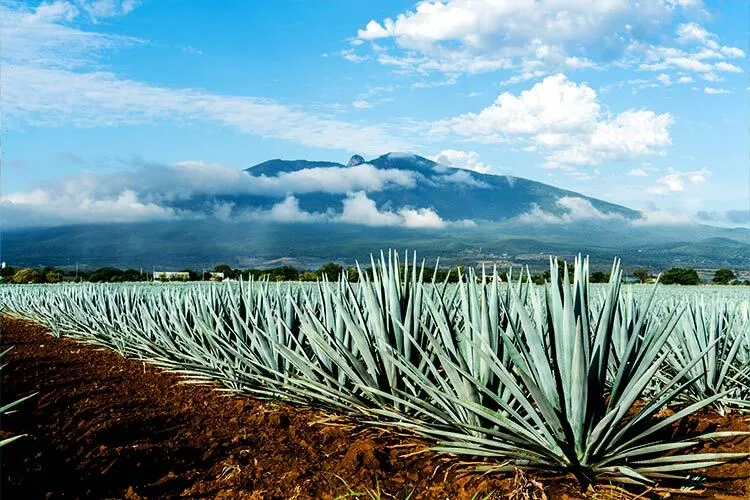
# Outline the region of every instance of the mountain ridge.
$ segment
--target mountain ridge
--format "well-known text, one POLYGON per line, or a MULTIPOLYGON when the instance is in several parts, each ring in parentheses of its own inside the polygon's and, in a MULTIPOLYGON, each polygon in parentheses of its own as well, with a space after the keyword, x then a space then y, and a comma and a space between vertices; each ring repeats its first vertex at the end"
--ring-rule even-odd
MULTIPOLYGON (((640 218, 640 212, 618 204, 522 177, 484 173, 438 163, 418 155, 407 153, 387 153, 368 161, 354 162, 354 166, 369 165, 381 170, 397 170, 418 173, 422 182, 409 189, 391 189, 368 192, 368 196, 379 205, 386 205, 434 208, 440 217, 456 220, 466 219, 489 221, 501 221, 524 215, 536 209, 554 216, 565 215, 566 211, 558 204, 561 198, 577 198, 590 202, 594 209, 630 220, 640 218)), ((255 176, 273 176, 307 169, 324 168, 353 168, 337 162, 272 159, 244 169, 246 173, 255 176)), ((296 195, 302 208, 313 211, 324 210, 342 197, 312 194, 296 195)))
POLYGON ((309 267, 332 260, 353 264, 354 260, 367 261, 369 253, 387 247, 414 250, 427 259, 440 258, 443 263, 458 262, 499 261, 544 266, 548 253, 570 258, 579 252, 592 256, 592 265, 607 269, 615 255, 622 257, 626 266, 645 266, 658 269, 672 264, 750 269, 750 230, 742 228, 727 229, 699 224, 659 226, 634 223, 642 214, 626 207, 520 177, 488 174, 442 165, 414 154, 388 153, 367 161, 356 154, 346 166, 337 162, 271 159, 244 170, 248 175, 232 193, 213 195, 198 190, 185 199, 171 200, 169 207, 192 214, 189 218, 154 221, 77 224, 43 228, 6 229, 2 235, 2 259, 15 266, 72 266, 78 263, 99 267, 107 265, 167 269, 208 266, 220 263, 253 268, 283 257, 309 267), (385 185, 361 183, 357 197, 343 189, 340 180, 348 175, 348 181, 393 179, 409 182, 385 185), (356 202, 364 205, 374 219, 355 219, 345 210, 356 202), (410 217, 434 222, 439 217, 444 224, 429 226, 410 225, 410 217), (320 193, 320 188, 330 188, 321 179, 339 183, 335 189, 320 193), (217 205, 230 208, 223 218, 215 213, 217 205), (308 193, 305 186, 312 179, 319 183, 308 193), (289 209, 296 218, 272 218, 280 212, 289 216, 289 209), (470 225, 453 224, 466 218, 477 223, 470 225), (285 194, 284 185, 295 187, 285 194))

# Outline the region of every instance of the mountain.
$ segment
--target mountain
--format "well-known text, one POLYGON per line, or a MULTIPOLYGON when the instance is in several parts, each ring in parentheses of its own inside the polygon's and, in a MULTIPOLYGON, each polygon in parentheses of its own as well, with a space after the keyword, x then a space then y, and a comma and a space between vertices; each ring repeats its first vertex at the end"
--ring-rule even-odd
POLYGON ((2 232, 1 259, 14 266, 112 266, 151 269, 202 268, 225 262, 235 267, 270 267, 281 261, 304 267, 315 267, 332 259, 349 264, 368 259, 370 252, 385 248, 417 250, 426 259, 440 258, 444 264, 488 261, 544 267, 549 254, 570 258, 579 252, 591 255, 593 269, 607 270, 614 256, 621 256, 626 269, 642 265, 657 271, 675 265, 708 268, 750 269, 750 231, 741 228, 727 229, 698 224, 661 226, 640 223, 642 214, 626 207, 523 178, 487 174, 444 166, 414 154, 390 153, 367 161, 357 154, 346 165, 332 162, 274 159, 246 169, 247 179, 231 177, 236 186, 218 188, 203 178, 204 186, 193 186, 185 196, 164 195, 161 204, 189 215, 175 220, 126 223, 87 224, 6 230, 2 232))
MULTIPOLYGON (((553 216, 562 216, 568 211, 558 202, 562 198, 574 198, 590 202, 593 208, 605 214, 621 216, 626 219, 639 218, 639 212, 625 207, 538 182, 518 177, 486 174, 442 165, 418 155, 398 153, 389 153, 366 162, 360 155, 354 155, 347 166, 336 163, 273 159, 244 170, 253 176, 272 176, 304 170, 335 167, 344 169, 360 165, 371 165, 380 170, 393 170, 405 172, 415 177, 415 185, 406 189, 391 189, 368 192, 368 197, 376 202, 377 206, 412 207, 430 207, 445 220, 501 221, 520 216, 536 209, 553 216)), ((301 209, 311 212, 323 212, 333 206, 339 206, 344 196, 340 194, 311 193, 296 195, 301 209)), ((273 198, 255 197, 231 198, 237 207, 262 206, 266 207, 272 204, 273 198)))

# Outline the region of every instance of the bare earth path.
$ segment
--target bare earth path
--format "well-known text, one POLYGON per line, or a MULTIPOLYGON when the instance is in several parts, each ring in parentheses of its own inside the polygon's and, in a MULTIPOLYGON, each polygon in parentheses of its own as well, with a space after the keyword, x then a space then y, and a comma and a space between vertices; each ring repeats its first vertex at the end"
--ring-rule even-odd
MULTIPOLYGON (((56 340, 39 326, 2 317, 2 348, 14 347, 2 360, 8 365, 2 370, 2 402, 38 391, 38 395, 2 420, 3 433, 29 435, 2 450, 2 499, 71 498, 350 498, 387 498, 485 498, 505 498, 514 485, 513 478, 468 474, 455 461, 429 453, 419 440, 369 428, 315 410, 228 396, 205 386, 179 384, 179 378, 133 360, 126 360, 112 351, 90 348, 68 339, 56 340)), ((714 472, 710 490, 703 497, 743 498, 750 468, 746 463, 725 465, 714 472)), ((545 480, 550 498, 581 498, 569 479, 545 480)), ((732 448, 745 451, 749 445, 748 440, 733 442, 732 448)), ((732 426, 750 428, 744 420, 737 420, 732 426)))

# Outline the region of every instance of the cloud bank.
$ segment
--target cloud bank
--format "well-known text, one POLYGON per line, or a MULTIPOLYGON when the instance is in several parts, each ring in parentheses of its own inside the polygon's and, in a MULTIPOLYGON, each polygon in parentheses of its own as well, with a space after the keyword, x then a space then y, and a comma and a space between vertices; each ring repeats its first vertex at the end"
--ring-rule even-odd
POLYGON ((42 226, 89 223, 124 222, 205 218, 210 215, 223 220, 252 220, 288 223, 295 222, 323 222, 395 227, 438 229, 451 225, 462 226, 473 225, 472 221, 445 221, 432 208, 405 206, 393 209, 380 208, 366 193, 392 189, 412 188, 418 181, 414 172, 392 169, 378 169, 368 163, 350 167, 318 167, 280 173, 276 176, 254 175, 227 167, 191 161, 167 166, 142 162, 132 171, 109 174, 84 173, 51 186, 44 186, 25 192, 11 193, 0 198, 0 205, 5 227, 42 226), (245 194, 280 199, 269 209, 240 209, 231 202, 217 201, 209 209, 193 210, 175 207, 195 198, 245 194), (296 195, 316 192, 343 195, 340 210, 332 206, 325 213, 303 211, 296 195))
POLYGON ((550 224, 562 224, 573 223, 581 221, 599 221, 616 220, 624 223, 627 219, 621 215, 615 213, 603 212, 593 206, 591 202, 583 198, 570 196, 565 196, 560 198, 556 201, 556 205, 565 211, 561 214, 554 214, 546 212, 536 205, 531 208, 528 212, 517 217, 516 220, 521 223, 526 223, 535 224, 539 223, 550 224))

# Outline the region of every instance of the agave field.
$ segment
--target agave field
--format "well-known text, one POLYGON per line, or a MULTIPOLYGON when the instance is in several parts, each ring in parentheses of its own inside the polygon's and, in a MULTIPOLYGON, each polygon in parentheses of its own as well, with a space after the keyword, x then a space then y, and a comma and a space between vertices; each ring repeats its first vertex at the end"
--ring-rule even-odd
POLYGON ((622 285, 620 262, 614 261, 609 285, 590 285, 588 259, 577 258, 571 280, 564 263, 550 260, 550 275, 562 277, 542 287, 516 277, 512 284, 500 283, 498 271, 464 274, 458 284, 422 280, 428 269, 414 257, 389 253, 374 260, 360 282, 351 284, 345 277, 310 285, 266 282, 111 285, 77 284, 12 286, 0 287, 0 302, 5 314, 39 323, 55 334, 116 350, 124 356, 143 360, 197 381, 217 382, 230 391, 344 412, 375 425, 396 426, 430 438, 438 450, 483 461, 485 469, 501 471, 516 468, 574 475, 584 484, 609 481, 643 484, 685 480, 694 470, 748 457, 744 453, 696 452, 703 440, 732 439, 738 432, 714 432, 674 437, 672 430, 681 419, 698 412, 739 413, 750 407, 750 297, 739 287, 682 287, 622 285))

